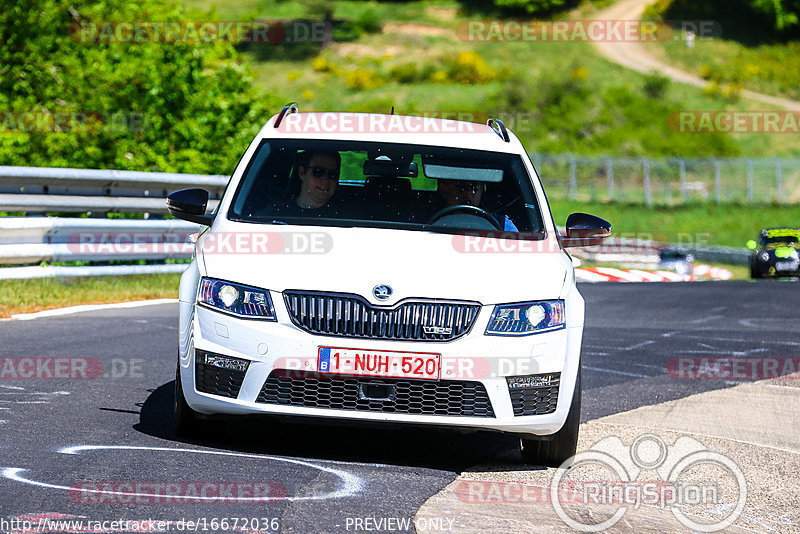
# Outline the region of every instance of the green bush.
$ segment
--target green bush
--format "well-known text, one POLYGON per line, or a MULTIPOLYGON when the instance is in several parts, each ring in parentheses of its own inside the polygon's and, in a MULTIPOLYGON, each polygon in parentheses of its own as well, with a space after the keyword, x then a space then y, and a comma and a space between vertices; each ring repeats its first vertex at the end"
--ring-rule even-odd
POLYGON ((499 77, 500 73, 494 69, 490 68, 483 59, 477 52, 470 51, 466 52, 461 52, 453 59, 449 61, 448 74, 449 78, 453 81, 464 85, 483 84, 490 82, 499 77))
POLYGON ((19 112, 87 112, 101 119, 102 127, 58 133, 23 133, 6 129, 0 136, 0 165, 62 166, 86 168, 109 168, 204 173, 229 173, 249 141, 279 104, 273 96, 257 95, 247 69, 239 62, 238 55, 230 43, 85 42, 69 29, 77 22, 110 21, 185 20, 180 8, 163 0, 142 0, 113 3, 91 0, 6 0, 0 16, 0 110, 19 112), (111 117, 136 118, 110 127, 111 117))
POLYGON ((683 103, 671 101, 666 94, 661 98, 651 98, 632 87, 623 85, 599 88, 591 82, 589 70, 579 64, 569 67, 568 76, 555 72, 543 73, 530 82, 517 77, 507 80, 505 86, 492 97, 489 109, 502 110, 497 115, 521 138, 529 150, 540 152, 566 152, 602 154, 621 154, 652 157, 671 156, 695 157, 713 155, 737 156, 741 151, 731 137, 723 134, 709 134, 697 135, 675 132, 670 129, 667 119, 674 110, 686 108, 683 103))
POLYGON ((644 94, 650 98, 656 99, 660 99, 664 97, 671 81, 666 77, 656 72, 654 72, 645 76, 643 88, 644 94))
POLYGON ((578 4, 578 0, 482 0, 459 0, 467 12, 472 12, 495 13, 502 15, 515 16, 525 15, 532 16, 548 16, 560 11, 572 8, 578 4))
POLYGON ((658 0, 645 12, 646 16, 659 16, 667 20, 712 20, 718 22, 723 30, 723 37, 736 40, 748 44, 754 44, 785 41, 800 38, 800 0, 705 0, 701 2, 694 0, 658 0))
POLYGON ((379 78, 375 72, 373 71, 362 69, 358 69, 353 71, 348 71, 345 76, 345 82, 348 88, 354 90, 369 90, 374 89, 383 85, 383 80, 379 78))
POLYGON ((420 80, 420 70, 416 63, 406 63, 398 65, 391 68, 389 74, 391 78, 399 83, 413 83, 420 80))

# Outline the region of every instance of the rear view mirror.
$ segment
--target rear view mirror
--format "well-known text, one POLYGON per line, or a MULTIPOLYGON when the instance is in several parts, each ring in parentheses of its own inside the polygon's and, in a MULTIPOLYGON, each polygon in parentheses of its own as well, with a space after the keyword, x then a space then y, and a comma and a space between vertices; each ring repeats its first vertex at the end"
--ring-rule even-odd
POLYGON ((747 248, 751 250, 755 250, 757 247, 756 241, 752 240, 748 240, 746 244, 747 248))
POLYGON ((213 223, 213 216, 205 214, 209 196, 208 192, 202 189, 190 188, 176 191, 169 195, 166 201, 169 213, 177 218, 209 226, 213 223))
POLYGON ((562 236, 560 240, 563 247, 592 246, 601 244, 607 237, 611 236, 611 224, 603 219, 589 214, 581 213, 573 213, 568 218, 566 224, 566 236, 562 236))
POLYGON ((365 160, 363 167, 363 172, 365 176, 379 176, 402 177, 418 177, 418 165, 414 162, 410 162, 394 161, 387 159, 377 159, 375 160, 365 160))

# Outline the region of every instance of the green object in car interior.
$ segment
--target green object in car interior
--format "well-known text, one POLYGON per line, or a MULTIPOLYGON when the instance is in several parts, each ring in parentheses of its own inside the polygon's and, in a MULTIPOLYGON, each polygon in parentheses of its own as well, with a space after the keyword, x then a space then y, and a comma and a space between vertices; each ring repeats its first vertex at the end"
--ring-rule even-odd
POLYGON ((795 249, 790 247, 784 247, 780 248, 775 249, 775 256, 778 258, 786 258, 791 257, 792 253, 795 249))

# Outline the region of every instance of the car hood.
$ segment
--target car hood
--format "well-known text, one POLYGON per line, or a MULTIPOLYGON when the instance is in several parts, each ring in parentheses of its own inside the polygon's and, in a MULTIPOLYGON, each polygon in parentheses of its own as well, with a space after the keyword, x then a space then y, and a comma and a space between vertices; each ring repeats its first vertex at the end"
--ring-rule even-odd
POLYGON ((376 304, 390 305, 409 297, 469 300, 489 304, 562 298, 566 278, 572 267, 571 262, 552 237, 542 242, 469 237, 426 232, 389 229, 321 227, 251 224, 225 221, 199 238, 197 248, 206 276, 232 281, 280 292, 289 289, 359 294, 376 304), (379 301, 372 294, 373 287, 386 284, 394 290, 389 300, 379 301))

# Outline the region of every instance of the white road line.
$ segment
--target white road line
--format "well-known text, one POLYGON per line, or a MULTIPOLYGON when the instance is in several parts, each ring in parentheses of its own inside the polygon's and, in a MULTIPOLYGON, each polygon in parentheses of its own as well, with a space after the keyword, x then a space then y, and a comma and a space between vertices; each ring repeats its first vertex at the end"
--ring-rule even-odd
POLYGON ((650 364, 646 364, 631 362, 631 364, 637 366, 641 367, 654 369, 662 371, 662 372, 665 371, 666 366, 663 365, 661 366, 654 365, 650 364))
POLYGON ((640 378, 651 378, 651 375, 646 375, 614 370, 608 369, 583 365, 582 364, 582 368, 600 372, 603 372, 625 376, 640 378))
MULTIPOLYGON (((93 450, 146 450, 164 452, 178 452, 208 455, 215 455, 263 459, 270 459, 315 468, 337 476, 345 482, 342 494, 332 494, 327 498, 351 496, 363 490, 363 481, 355 475, 335 468, 323 467, 307 461, 283 457, 222 451, 173 448, 165 447, 132 446, 112 445, 79 445, 60 449, 56 452, 67 454, 79 454, 84 451, 93 450)), ((286 497, 292 500, 320 500, 321 497, 311 495, 307 497, 286 497)))
POLYGON ((757 353, 767 352, 770 350, 766 348, 759 348, 757 349, 751 349, 743 351, 732 351, 723 349, 709 350, 686 350, 674 351, 678 354, 710 354, 732 356, 737 356, 739 357, 757 353))
POLYGON ((723 318, 723 316, 721 315, 709 315, 709 316, 702 318, 689 321, 690 324, 699 324, 710 321, 723 318))
POLYGON ((120 309, 170 303, 177 303, 178 299, 153 299, 151 300, 133 301, 117 303, 93 305, 82 305, 46 310, 38 312, 22 314, 12 314, 9 320, 30 320, 40 318, 60 316, 92 311, 112 309, 120 309))
POLYGON ((654 343, 655 342, 651 340, 647 340, 649 341, 642 342, 629 347, 622 348, 619 350, 628 351, 629 351, 637 349, 654 343))
MULTIPOLYGON (((340 469, 318 465, 312 462, 275 456, 219 451, 210 451, 162 447, 102 445, 79 445, 81 446, 64 447, 56 452, 76 455, 86 451, 99 450, 127 450, 190 453, 205 455, 212 455, 270 460, 294 464, 319 470, 330 474, 340 479, 341 483, 334 491, 317 495, 274 497, 234 497, 202 496, 192 497, 200 500, 221 501, 255 502, 276 501, 306 501, 336 499, 354 496, 362 491, 364 487, 364 481, 356 475, 340 469)), ((1 468, 0 475, 14 481, 45 488, 92 493, 120 495, 136 497, 150 497, 159 498, 165 495, 133 492, 123 492, 71 487, 32 480, 21 475, 25 468, 1 468)))

